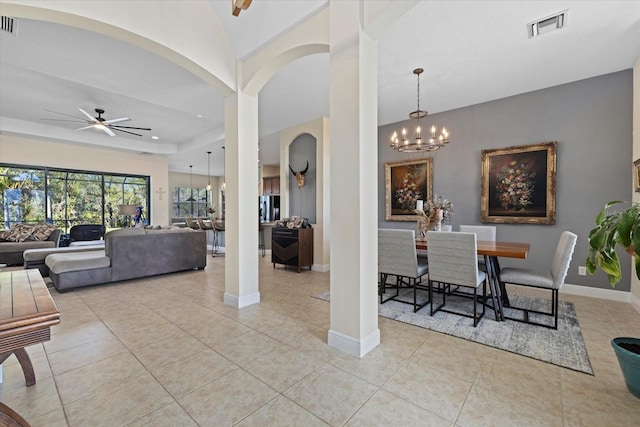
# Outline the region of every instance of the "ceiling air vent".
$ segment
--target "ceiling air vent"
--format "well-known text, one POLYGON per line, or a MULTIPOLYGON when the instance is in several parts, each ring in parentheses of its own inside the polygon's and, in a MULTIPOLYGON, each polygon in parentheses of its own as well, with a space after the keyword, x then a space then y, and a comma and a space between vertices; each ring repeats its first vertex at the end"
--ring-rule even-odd
POLYGON ((17 28, 17 21, 13 18, 5 16, 0 16, 1 20, 1 30, 15 35, 17 28))
POLYGON ((563 11, 555 14, 527 24, 528 37, 532 38, 548 33, 552 31, 557 30, 564 28, 567 24, 568 10, 563 11))

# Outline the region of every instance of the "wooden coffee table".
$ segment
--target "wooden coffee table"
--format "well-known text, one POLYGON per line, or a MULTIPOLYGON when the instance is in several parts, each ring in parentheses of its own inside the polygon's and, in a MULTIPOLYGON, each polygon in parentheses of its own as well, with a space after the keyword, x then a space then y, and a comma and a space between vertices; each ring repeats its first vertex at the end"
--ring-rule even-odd
POLYGON ((50 340, 50 327, 60 323, 60 314, 38 270, 31 269, 0 272, 0 364, 13 354, 15 354, 23 370, 27 386, 35 384, 35 375, 32 364, 25 347, 50 340))

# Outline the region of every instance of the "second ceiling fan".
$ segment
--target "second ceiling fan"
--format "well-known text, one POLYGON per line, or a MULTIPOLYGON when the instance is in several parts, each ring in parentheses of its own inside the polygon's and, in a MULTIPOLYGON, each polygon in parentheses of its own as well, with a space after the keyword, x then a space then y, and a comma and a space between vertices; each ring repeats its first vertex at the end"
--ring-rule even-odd
MULTIPOLYGON (((81 108, 78 110, 85 115, 86 119, 73 116, 49 110, 45 111, 76 119, 75 122, 82 123, 86 123, 86 125, 75 130, 84 130, 93 128, 102 130, 110 136, 116 136, 115 131, 126 133, 138 136, 142 136, 141 134, 124 129, 151 131, 150 128, 135 127, 118 125, 117 123, 120 123, 131 120, 127 117, 107 120, 101 115, 105 113, 104 109, 96 108, 94 110, 97 114, 96 118, 81 108)), ((44 120, 65 121, 67 120, 55 119, 42 119, 44 120)))

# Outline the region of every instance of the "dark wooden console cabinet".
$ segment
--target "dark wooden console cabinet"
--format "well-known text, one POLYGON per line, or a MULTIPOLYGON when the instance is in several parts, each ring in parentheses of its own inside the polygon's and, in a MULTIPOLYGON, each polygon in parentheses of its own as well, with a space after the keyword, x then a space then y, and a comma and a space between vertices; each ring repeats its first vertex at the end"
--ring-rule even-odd
POLYGON ((275 227, 272 230, 272 261, 274 269, 276 264, 282 264, 297 267, 297 271, 300 272, 302 266, 311 269, 313 262, 313 228, 308 228, 294 229, 275 227))

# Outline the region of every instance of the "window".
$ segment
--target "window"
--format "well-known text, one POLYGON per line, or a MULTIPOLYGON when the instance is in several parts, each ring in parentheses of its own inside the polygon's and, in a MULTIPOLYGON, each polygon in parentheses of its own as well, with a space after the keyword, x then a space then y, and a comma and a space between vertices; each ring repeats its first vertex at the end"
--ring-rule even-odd
POLYGON ((198 217, 209 217, 210 215, 208 211, 209 205, 209 193, 205 188, 201 188, 175 187, 173 194, 173 218, 198 217), (194 200, 189 200, 191 198, 194 200))
POLYGON ((108 229, 121 227, 130 225, 130 219, 119 214, 119 205, 134 205, 142 207, 145 217, 149 218, 149 176, 136 176, 73 170, 0 164, 0 222, 7 228, 16 223, 36 223, 40 221, 46 221, 57 225, 66 232, 75 224, 102 224, 108 229))

